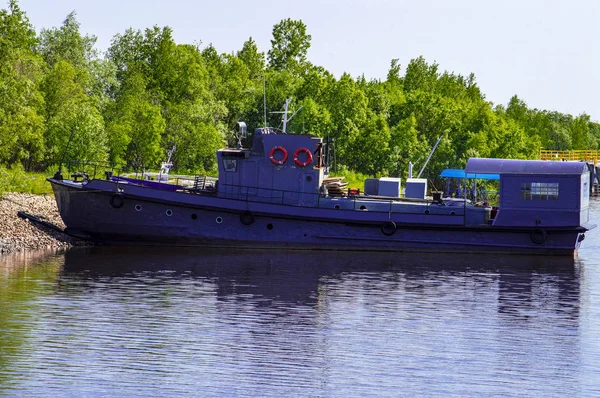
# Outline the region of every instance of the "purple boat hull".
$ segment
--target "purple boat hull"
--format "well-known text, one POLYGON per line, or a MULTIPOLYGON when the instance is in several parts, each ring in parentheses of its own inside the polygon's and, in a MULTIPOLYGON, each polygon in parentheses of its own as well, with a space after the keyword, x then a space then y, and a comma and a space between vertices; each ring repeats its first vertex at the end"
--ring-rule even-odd
POLYGON ((487 224, 466 225, 463 217, 450 213, 434 214, 436 209, 431 207, 432 213, 401 213, 290 205, 230 199, 207 195, 192 194, 185 192, 167 192, 141 186, 127 186, 124 190, 114 181, 94 180, 86 185, 50 179, 60 213, 70 233, 108 244, 130 244, 184 246, 233 247, 273 249, 346 250, 401 252, 405 251, 531 254, 573 256, 583 240, 586 228, 580 226, 543 228, 495 226, 487 224))

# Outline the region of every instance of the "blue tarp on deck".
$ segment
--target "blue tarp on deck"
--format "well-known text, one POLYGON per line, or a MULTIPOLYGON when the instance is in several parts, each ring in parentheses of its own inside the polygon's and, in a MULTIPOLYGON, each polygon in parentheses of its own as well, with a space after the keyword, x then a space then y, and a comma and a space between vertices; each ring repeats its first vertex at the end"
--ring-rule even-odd
POLYGON ((472 179, 476 178, 478 179, 493 180, 500 180, 500 174, 482 174, 466 173, 465 170, 457 169, 446 169, 441 173, 440 177, 457 178, 468 178, 472 179))

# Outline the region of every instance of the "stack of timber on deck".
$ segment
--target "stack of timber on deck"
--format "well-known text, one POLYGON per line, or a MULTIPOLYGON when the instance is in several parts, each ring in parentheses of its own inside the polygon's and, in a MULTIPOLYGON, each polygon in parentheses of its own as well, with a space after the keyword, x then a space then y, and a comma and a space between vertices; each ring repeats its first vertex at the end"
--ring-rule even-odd
POLYGON ((345 195, 347 190, 347 182, 343 182, 344 176, 340 177, 331 177, 323 179, 323 184, 327 188, 329 195, 345 195))

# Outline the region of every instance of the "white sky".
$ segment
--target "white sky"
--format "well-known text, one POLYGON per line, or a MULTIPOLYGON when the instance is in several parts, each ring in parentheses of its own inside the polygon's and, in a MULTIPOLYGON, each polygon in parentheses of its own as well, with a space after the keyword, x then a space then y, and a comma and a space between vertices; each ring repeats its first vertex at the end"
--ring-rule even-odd
MULTIPOLYGON (((466 75, 472 72, 488 101, 504 105, 515 93, 532 108, 553 110, 576 115, 587 112, 595 121, 600 121, 600 0, 506 0, 496 1, 474 0, 299 0, 295 1, 245 0, 168 0, 20 0, 19 4, 37 30, 60 25, 70 11, 76 10, 82 34, 92 34, 98 36, 97 49, 108 49, 112 37, 128 28, 143 29, 155 25, 172 27, 176 43, 212 43, 219 52, 232 52, 241 49, 243 42, 252 36, 261 51, 268 52, 273 25, 286 18, 303 19, 313 40, 307 56, 312 63, 322 66, 338 77, 345 71, 355 77, 364 74, 366 78, 385 79, 392 58, 399 58, 403 74, 410 59, 423 55, 428 62, 438 62, 440 69, 466 75)), ((0 8, 8 7, 6 0, 0 8)))

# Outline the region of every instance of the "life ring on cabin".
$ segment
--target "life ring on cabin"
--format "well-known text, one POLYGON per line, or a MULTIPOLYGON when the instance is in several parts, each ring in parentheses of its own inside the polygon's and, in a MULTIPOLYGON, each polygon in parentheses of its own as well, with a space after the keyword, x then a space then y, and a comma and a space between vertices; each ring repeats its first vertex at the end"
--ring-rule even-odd
POLYGON ((271 149, 271 150, 269 154, 269 158, 272 163, 276 165, 282 165, 287 161, 288 157, 288 153, 286 149, 284 147, 280 146, 276 146, 271 149), (281 151, 283 154, 283 159, 279 160, 277 160, 274 156, 276 151, 281 151))
POLYGON ((255 221, 255 219, 252 213, 248 212, 245 212, 240 215, 240 222, 244 225, 248 226, 254 223, 255 221))
POLYGON ((113 195, 110 200, 110 205, 114 208, 116 209, 120 208, 124 205, 124 201, 122 196, 120 195, 113 195))
POLYGON ((294 153, 293 158, 294 156, 294 161, 298 166, 303 167, 307 166, 308 165, 313 162, 313 157, 311 151, 306 148, 298 148, 294 153), (303 162, 299 160, 298 155, 302 152, 306 153, 307 158, 308 159, 304 162, 303 162))
POLYGON ((396 231, 397 227, 395 223, 391 221, 387 221, 389 222, 385 222, 381 227, 381 230, 384 235, 389 236, 393 236, 396 231))
POLYGON ((538 245, 541 245, 545 243, 547 238, 547 234, 545 230, 541 228, 535 228, 532 232, 530 236, 532 242, 538 245))

